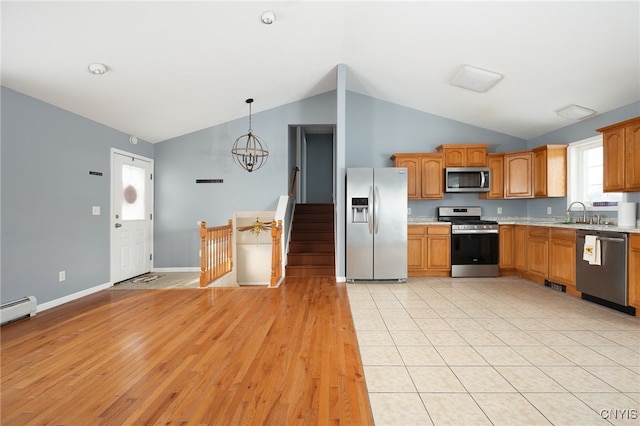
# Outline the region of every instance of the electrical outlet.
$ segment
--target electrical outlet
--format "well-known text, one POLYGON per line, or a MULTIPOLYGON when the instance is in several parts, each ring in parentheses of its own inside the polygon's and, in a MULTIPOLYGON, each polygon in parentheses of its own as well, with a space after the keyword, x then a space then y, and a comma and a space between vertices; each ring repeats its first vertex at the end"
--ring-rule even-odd
POLYGON ((66 272, 64 271, 60 271, 59 274, 59 282, 61 282, 65 281, 66 277, 66 272))
POLYGON ((497 214, 500 215, 502 214, 502 207, 497 207, 497 214))
POLYGON ((407 214, 410 215, 411 215, 411 208, 408 208, 407 210, 407 214))
POLYGON ((547 207, 547 214, 550 215, 552 214, 552 207, 548 206, 550 207, 547 207))

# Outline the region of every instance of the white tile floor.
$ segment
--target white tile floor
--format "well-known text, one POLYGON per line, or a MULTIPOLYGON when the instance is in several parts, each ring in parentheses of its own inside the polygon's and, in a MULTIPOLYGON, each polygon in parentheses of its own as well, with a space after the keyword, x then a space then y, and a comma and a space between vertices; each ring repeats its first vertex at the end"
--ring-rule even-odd
POLYGON ((640 319, 544 287, 523 279, 505 277, 501 278, 410 278, 407 283, 367 283, 347 284, 348 292, 373 413, 376 425, 538 425, 590 425, 595 424, 640 425, 640 319))

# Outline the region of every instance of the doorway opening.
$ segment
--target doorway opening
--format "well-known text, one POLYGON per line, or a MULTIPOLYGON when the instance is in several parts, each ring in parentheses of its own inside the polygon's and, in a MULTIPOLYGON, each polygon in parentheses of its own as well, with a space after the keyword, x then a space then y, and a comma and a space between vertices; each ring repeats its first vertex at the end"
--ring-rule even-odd
POLYGON ((335 157, 334 153, 335 147, 335 125, 289 125, 289 156, 288 160, 289 182, 293 179, 294 167, 298 167, 299 171, 294 190, 294 195, 297 203, 301 204, 312 203, 335 203, 335 157))

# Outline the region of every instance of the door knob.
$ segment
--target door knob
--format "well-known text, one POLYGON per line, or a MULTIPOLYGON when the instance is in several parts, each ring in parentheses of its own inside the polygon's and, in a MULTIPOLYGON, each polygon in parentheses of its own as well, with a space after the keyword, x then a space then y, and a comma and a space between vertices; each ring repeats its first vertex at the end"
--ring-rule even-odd
POLYGON ((123 226, 121 225, 123 224, 117 223, 115 224, 115 228, 119 228, 123 226))

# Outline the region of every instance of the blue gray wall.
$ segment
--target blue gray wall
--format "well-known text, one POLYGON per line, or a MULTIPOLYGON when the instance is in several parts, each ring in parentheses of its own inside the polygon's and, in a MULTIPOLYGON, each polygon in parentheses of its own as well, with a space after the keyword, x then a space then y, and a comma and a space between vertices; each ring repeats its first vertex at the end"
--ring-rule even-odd
MULTIPOLYGON (((596 128, 640 115, 640 102, 588 119, 535 139, 527 141, 414 110, 341 89, 345 84, 338 78, 338 90, 253 115, 253 129, 268 145, 271 154, 266 167, 250 174, 232 163, 229 151, 234 139, 248 130, 247 117, 153 145, 142 141, 133 146, 128 143, 128 135, 5 88, 1 92, 1 198, 0 209, 1 245, 1 302, 9 301, 33 293, 41 303, 65 297, 109 282, 109 253, 110 147, 155 159, 155 267, 197 267, 199 240, 196 222, 203 219, 213 224, 225 224, 234 211, 274 210, 278 196, 288 192, 290 167, 289 125, 336 124, 338 165, 344 152, 344 166, 336 170, 338 185, 343 184, 345 167, 391 166, 389 158, 393 152, 430 152, 441 143, 490 143, 490 151, 500 152, 521 150, 549 143, 571 142, 595 135, 596 128), (224 179, 223 184, 196 184, 195 179, 224 179), (92 216, 91 207, 96 205, 102 208, 101 216, 92 216), (66 270, 66 281, 59 283, 57 273, 66 270), (89 170, 104 172, 102 177, 90 176, 89 170)), ((479 201, 476 194, 447 194, 443 201, 410 201, 413 216, 434 216, 437 205, 481 205, 486 215, 495 215, 495 207, 502 206, 504 216, 543 216, 549 203, 562 211, 566 206, 566 199, 479 201)), ((640 201, 640 193, 630 193, 630 201, 640 201)), ((344 244, 344 236, 338 232, 338 244, 344 244)))
POLYGON ((128 143, 129 136, 105 126, 3 87, 1 91, 1 272, 1 301, 5 302, 29 295, 35 295, 40 304, 110 282, 109 262, 110 151, 112 147, 153 158, 153 145, 141 140, 135 147, 128 143), (92 206, 101 206, 101 216, 92 216, 92 206), (66 280, 59 283, 58 272, 66 271, 66 280), (88 171, 102 172, 103 176, 91 176, 88 171))
POLYGON ((154 266, 158 268, 179 267, 199 267, 199 240, 197 221, 204 220, 213 225, 226 224, 235 211, 252 211, 275 210, 278 197, 289 192, 289 126, 297 124, 321 124, 334 123, 336 114, 336 92, 330 92, 252 115, 252 129, 267 145, 270 153, 267 164, 259 170, 249 173, 233 163, 230 152, 234 139, 248 131, 248 117, 155 144, 155 166, 156 170, 155 193, 155 257, 154 266), (196 184, 195 179, 224 179, 222 184, 196 184))
MULTIPOLYGON (((597 115, 592 118, 584 120, 530 140, 527 143, 527 149, 532 149, 539 146, 549 144, 567 144, 600 135, 600 133, 595 130, 603 127, 635 117, 640 116, 640 101, 604 114, 597 115)), ((527 201, 527 215, 533 217, 545 217, 547 207, 552 207, 552 216, 564 216, 567 206, 567 200, 564 196, 563 198, 558 198, 536 199, 527 201)), ((626 194, 629 202, 640 202, 640 192, 631 192, 626 194)), ((617 218, 617 212, 597 212, 603 216, 617 218)))
MULTIPOLYGON (((436 152, 437 145, 457 143, 488 143, 490 152, 516 151, 526 149, 526 140, 495 132, 376 99, 352 92, 347 92, 347 124, 346 157, 347 167, 386 167, 394 165, 390 159, 392 153, 413 152, 436 152)), ((412 200, 408 205, 413 217, 436 217, 436 207, 450 205, 477 205, 483 207, 483 212, 488 215, 494 215, 498 206, 503 207, 503 216, 526 216, 526 200, 501 201, 497 203, 493 201, 479 200, 477 194, 446 194, 444 200, 412 200)))

